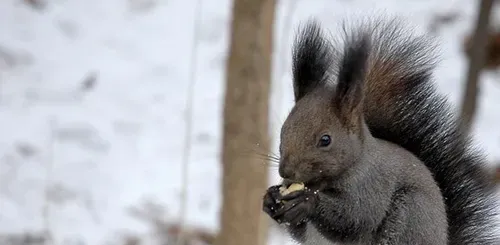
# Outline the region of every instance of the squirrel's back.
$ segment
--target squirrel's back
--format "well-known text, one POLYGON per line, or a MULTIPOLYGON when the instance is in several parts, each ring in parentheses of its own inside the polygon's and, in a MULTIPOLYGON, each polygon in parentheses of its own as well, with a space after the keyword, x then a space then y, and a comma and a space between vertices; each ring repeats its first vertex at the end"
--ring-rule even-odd
POLYGON ((462 126, 460 119, 454 115, 448 101, 437 92, 431 76, 435 61, 433 44, 424 37, 411 37, 396 21, 375 25, 372 45, 371 62, 367 83, 365 110, 366 120, 374 136, 393 142, 407 149, 420 158, 432 172, 442 192, 447 208, 450 243, 454 245, 477 244, 500 244, 498 233, 499 226, 494 216, 497 207, 492 183, 486 170, 484 157, 474 146, 468 134, 462 126))
MULTIPOLYGON (((426 36, 415 36, 396 19, 389 20, 369 20, 352 27, 344 26, 343 48, 339 49, 322 39, 319 25, 315 22, 309 22, 303 35, 311 35, 300 43, 296 56, 301 56, 303 62, 295 64, 294 71, 296 77, 318 81, 335 77, 340 60, 347 60, 341 55, 349 52, 341 52, 356 43, 352 42, 360 35, 368 35, 372 38, 366 78, 364 112, 365 119, 373 136, 399 145, 416 155, 432 173, 441 190, 446 206, 449 225, 449 244, 458 245, 469 245, 476 244, 487 245, 500 244, 500 237, 496 234, 500 229, 495 216, 497 205, 494 187, 485 168, 485 161, 482 153, 475 148, 467 132, 462 128, 460 119, 455 117, 446 98, 438 93, 432 79, 432 72, 436 63, 435 46, 426 36), (297 71, 314 70, 315 73, 302 74, 297 71), (314 66, 316 69, 301 69, 301 66, 314 66), (324 55, 310 55, 320 50, 324 55)), ((347 57, 348 61, 357 57, 347 57)))

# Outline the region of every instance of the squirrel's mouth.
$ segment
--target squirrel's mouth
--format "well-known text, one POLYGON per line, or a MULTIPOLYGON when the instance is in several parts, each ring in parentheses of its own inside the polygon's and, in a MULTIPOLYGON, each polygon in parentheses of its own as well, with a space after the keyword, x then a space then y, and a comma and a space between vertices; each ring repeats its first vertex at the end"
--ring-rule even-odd
POLYGON ((322 179, 315 179, 307 181, 304 182, 290 179, 283 179, 282 185, 287 188, 293 183, 303 183, 305 187, 311 190, 318 190, 320 191, 326 188, 327 184, 327 181, 322 179))

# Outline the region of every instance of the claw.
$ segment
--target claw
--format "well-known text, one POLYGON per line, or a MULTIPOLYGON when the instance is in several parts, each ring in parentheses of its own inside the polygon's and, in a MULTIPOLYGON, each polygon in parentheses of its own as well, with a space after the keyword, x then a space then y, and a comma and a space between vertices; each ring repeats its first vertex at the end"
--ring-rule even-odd
POLYGON ((296 206, 304 201, 304 198, 302 197, 300 198, 298 198, 290 200, 283 204, 281 208, 274 213, 273 218, 277 218, 281 216, 285 213, 289 211, 296 206))
POLYGON ((314 196, 311 191, 312 190, 307 189, 296 191, 284 196, 283 197, 279 191, 279 186, 273 186, 268 189, 263 201, 263 211, 267 213, 270 217, 280 224, 300 225, 301 223, 306 222, 312 209, 314 208, 314 196))

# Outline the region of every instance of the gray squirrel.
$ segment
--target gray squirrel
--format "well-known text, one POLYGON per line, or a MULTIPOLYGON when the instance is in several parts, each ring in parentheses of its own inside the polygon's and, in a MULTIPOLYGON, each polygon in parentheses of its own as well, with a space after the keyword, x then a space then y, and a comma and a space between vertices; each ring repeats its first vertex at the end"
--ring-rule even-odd
POLYGON ((296 37, 293 49, 293 81, 295 104, 281 128, 279 173, 283 180, 282 184, 269 187, 263 199, 263 210, 273 219, 284 226, 293 239, 302 244, 417 245, 500 245, 500 227, 496 219, 497 202, 494 187, 484 166, 485 161, 482 152, 476 149, 459 119, 455 117, 446 98, 438 93, 432 79, 432 72, 436 64, 436 45, 427 37, 413 35, 397 18, 388 20, 378 19, 362 22, 353 28, 344 26, 343 47, 336 46, 334 42, 326 38, 318 22, 312 18, 306 22, 296 37), (303 183, 305 188, 284 194, 280 188, 286 188, 293 183, 303 183))

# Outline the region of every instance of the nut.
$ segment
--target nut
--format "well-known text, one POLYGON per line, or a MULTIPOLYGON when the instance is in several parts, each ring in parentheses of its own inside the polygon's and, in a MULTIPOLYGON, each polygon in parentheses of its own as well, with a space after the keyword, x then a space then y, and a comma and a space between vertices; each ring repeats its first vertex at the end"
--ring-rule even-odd
POLYGON ((282 196, 285 196, 293 192, 303 190, 305 187, 304 183, 293 183, 287 188, 286 188, 283 186, 279 188, 279 190, 282 196))

